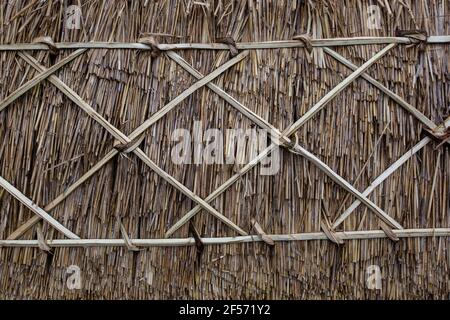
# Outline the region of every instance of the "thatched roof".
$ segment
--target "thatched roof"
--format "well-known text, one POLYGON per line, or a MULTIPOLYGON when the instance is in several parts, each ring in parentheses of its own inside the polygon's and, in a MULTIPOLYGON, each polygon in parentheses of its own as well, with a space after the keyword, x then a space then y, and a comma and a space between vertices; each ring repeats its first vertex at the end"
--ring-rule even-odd
MULTIPOLYGON (((313 163, 286 148, 281 153, 281 170, 274 176, 263 176, 255 166, 209 205, 259 241, 252 217, 268 235, 287 235, 281 240, 313 237, 307 241, 276 241, 273 247, 262 241, 245 243, 209 245, 207 239, 201 254, 194 245, 159 247, 125 243, 129 246, 53 247, 50 240, 66 238, 49 223, 37 222, 19 238, 33 245, 0 247, 0 298, 403 298, 448 298, 450 262, 448 231, 450 227, 449 178, 449 145, 433 130, 450 116, 449 44, 416 39, 408 33, 398 35, 398 30, 423 30, 421 35, 449 36, 449 1, 376 1, 382 17, 381 29, 368 29, 366 21, 369 1, 104 1, 72 1, 83 9, 81 30, 64 28, 64 11, 71 1, 35 1, 15 0, 0 3, 0 101, 10 96, 16 89, 39 74, 32 60, 48 68, 77 51, 63 47, 68 43, 111 42, 134 45, 136 49, 79 49, 79 56, 53 74, 82 98, 86 105, 71 101, 50 76, 0 111, 0 176, 28 199, 82 239, 124 239, 124 232, 132 239, 164 239, 169 228, 198 204, 168 183, 133 152, 119 152, 55 206, 53 201, 114 149, 116 139, 127 136, 198 80, 169 55, 173 51, 205 76, 231 60, 238 50, 237 62, 211 82, 280 131, 288 128, 352 73, 319 39, 367 37, 393 37, 376 44, 332 46, 332 50, 359 67, 390 43, 397 43, 366 71, 373 79, 358 77, 294 133, 295 140, 361 192, 381 175, 383 181, 367 197, 408 231, 391 231, 367 205, 359 205, 333 232, 332 225, 356 199, 313 163), (291 39, 305 33, 292 48, 246 50, 245 43, 291 39), (209 45, 224 37, 232 37, 238 45, 218 43, 214 51, 195 48, 164 51, 164 44, 195 43, 209 45), (379 265, 383 274, 382 291, 366 289, 366 266, 379 265), (67 289, 68 266, 77 265, 82 272, 82 289, 67 289), (113 136, 111 127, 86 113, 88 106, 121 132, 113 136), (374 239, 363 239, 341 231, 359 231, 374 230, 374 239), (405 162, 386 177, 381 174, 408 152, 405 162), (376 87, 372 79, 398 95, 401 101, 376 87), (139 39, 153 36, 157 44, 139 44, 139 39), (332 242, 334 236, 345 243, 338 245, 332 242), (13 47, 23 43, 22 51, 13 47)), ((204 128, 250 128, 256 124, 206 86, 196 90, 144 131, 144 138, 139 145, 145 156, 203 200, 245 165, 176 164, 171 161, 172 133, 177 127, 193 130, 194 122, 200 120, 204 128)), ((0 188, 0 239, 5 239, 36 214, 4 188, 0 188)), ((236 236, 236 232, 204 209, 190 220, 201 237, 211 239, 236 236)), ((196 243, 187 222, 170 237, 196 243)))

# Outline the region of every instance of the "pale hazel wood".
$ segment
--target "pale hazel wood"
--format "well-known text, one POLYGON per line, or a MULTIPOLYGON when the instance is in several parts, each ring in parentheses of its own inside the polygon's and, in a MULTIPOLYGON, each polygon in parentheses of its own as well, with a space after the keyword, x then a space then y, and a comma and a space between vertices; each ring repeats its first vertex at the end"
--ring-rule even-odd
MULTIPOLYGON (((392 44, 387 46, 375 55, 349 76, 326 95, 303 116, 280 135, 287 137, 291 135, 318 112, 335 96, 343 90, 368 68, 396 45, 392 44)), ((344 179, 338 175, 319 159, 305 149, 296 144, 293 150, 311 161, 342 187, 366 204, 372 210, 384 221, 388 224, 398 229, 402 229, 402 226, 371 201, 364 196, 344 179)), ((216 198, 233 184, 240 179, 240 177, 246 173, 254 167, 277 147, 277 144, 273 143, 217 189, 204 200, 209 203, 216 198)), ((252 112, 230 97, 225 100, 232 101, 232 106, 236 107, 250 118, 267 129, 272 133, 278 131, 265 121, 256 116, 252 112)), ((169 238, 172 234, 186 223, 202 209, 198 206, 196 206, 180 219, 166 232, 165 236, 169 238)), ((182 67, 189 71, 195 76, 199 76, 198 72, 193 72, 192 67, 188 67, 186 62, 181 60, 173 54, 169 57, 176 57, 175 61, 180 63, 182 67)), ((215 91, 222 97, 227 94, 218 88, 213 87, 215 91)))
MULTIPOLYGON (((417 109, 408 103, 402 98, 393 92, 375 79, 370 76, 366 73, 365 73, 360 76, 378 88, 384 93, 391 98, 396 102, 402 107, 411 113, 421 122, 430 129, 433 130, 436 128, 436 124, 428 118, 421 112, 417 109)), ((336 52, 326 47, 322 49, 331 56, 352 70, 356 70, 358 67, 336 52)))
POLYGON ((50 247, 46 244, 46 242, 42 229, 42 223, 41 223, 37 225, 36 231, 38 243, 39 248, 44 251, 50 253, 51 251, 50 247))
MULTIPOLYGON (((442 37, 435 37, 436 39, 434 39, 434 41, 438 41, 434 43, 441 43, 439 41, 445 41, 445 39, 442 38, 442 37), (439 39, 438 39, 439 38, 439 39)), ((399 43, 402 43, 402 42, 399 42, 399 43)), ((429 41, 430 43, 432 43, 429 41)), ((46 49, 45 47, 44 49, 46 49)), ((444 37, 444 38, 446 38, 444 37)), ((365 76, 363 75, 363 76, 365 76)), ((407 39, 407 38, 406 38, 407 39)), ((409 39, 408 39, 409 40, 409 39)), ((430 39, 429 39, 430 40, 430 39)), ((227 47, 228 48, 228 47, 227 47)), ((225 48, 224 48, 225 49, 225 48)), ((242 49, 242 48, 241 49, 242 49)), ((355 66, 356 67, 356 66, 355 66)))
MULTIPOLYGON (((261 152, 258 156, 253 159, 213 192, 205 199, 206 202, 210 202, 217 198, 221 194, 241 178, 241 176, 248 172, 254 167, 263 159, 273 151, 277 146, 276 144, 271 144, 270 146, 261 152)), ((177 230, 190 220, 194 216, 201 211, 201 206, 196 206, 192 209, 181 218, 171 227, 168 230, 165 234, 165 237, 169 237, 177 230)))
MULTIPOLYGON (((45 242, 50 248, 62 247, 126 247, 126 243, 124 239, 81 239, 79 240, 66 239, 62 240, 49 240, 45 242)), ((194 238, 174 238, 172 239, 130 239, 133 245, 137 247, 192 246, 196 245, 194 238)), ((450 237, 450 228, 430 228, 426 229, 413 229, 391 230, 398 238, 435 237, 450 237)), ((328 240, 328 237, 322 232, 315 232, 311 233, 284 234, 274 235, 267 235, 275 242, 305 241, 322 240, 328 240)), ((215 238, 201 238, 203 245, 216 245, 261 242, 264 240, 258 235, 250 235, 248 236, 227 237, 215 238)), ((340 239, 346 240, 382 239, 388 236, 381 230, 369 230, 365 231, 357 231, 335 232, 340 239)), ((0 247, 38 247, 38 240, 0 240, 0 247)))
POLYGON ((41 221, 41 217, 36 215, 34 215, 34 216, 21 225, 13 232, 8 236, 7 240, 16 240, 20 238, 22 236, 35 225, 40 221, 41 221))
POLYGON ((443 35, 441 36, 429 36, 427 40, 427 43, 434 44, 439 44, 446 43, 450 42, 450 35, 443 35))
POLYGON ((331 229, 328 223, 326 223, 323 219, 320 221, 320 225, 323 232, 326 235, 329 240, 338 245, 343 244, 344 242, 340 236, 338 235, 332 230, 331 229))
MULTIPOLYGON (((394 43, 407 45, 412 43, 410 38, 405 37, 352 37, 348 38, 311 39, 311 43, 313 47, 322 47, 345 46, 360 45, 383 44, 389 44, 394 43)), ((141 43, 113 42, 81 42, 75 43, 63 42, 61 43, 55 43, 56 48, 61 50, 85 48, 88 49, 125 49, 150 50, 149 46, 141 43)), ((236 43, 237 49, 242 50, 276 49, 283 48, 297 48, 304 47, 303 42, 291 40, 277 40, 279 41, 247 42, 236 43)), ((222 43, 178 43, 176 44, 159 44, 158 48, 163 51, 192 49, 215 50, 229 50, 229 46, 222 43)), ((49 47, 44 44, 34 43, 21 43, 17 44, 0 44, 0 51, 37 50, 49 50, 49 47)), ((450 42, 450 36, 445 35, 443 36, 429 36, 426 42, 431 44, 444 43, 450 42)))
POLYGON ((79 239, 79 237, 75 234, 65 227, 45 211, 38 206, 34 203, 17 189, 2 177, 0 177, 0 186, 3 188, 15 198, 32 211, 43 219, 53 227, 62 233, 67 237, 71 239, 79 239))
MULTIPOLYGON (((243 114, 264 129, 271 133, 271 139, 273 134, 277 135, 277 139, 282 141, 288 144, 293 143, 288 137, 282 136, 280 131, 267 121, 249 109, 218 86, 210 82, 205 85, 221 97, 237 110, 243 114)), ((168 51, 164 53, 171 59, 178 63, 182 68, 188 72, 198 80, 202 79, 205 76, 199 72, 194 68, 180 56, 176 53, 172 51, 168 51)))
POLYGON ((395 242, 399 241, 399 239, 395 233, 393 233, 392 229, 383 222, 380 222, 379 225, 381 229, 386 235, 389 238, 393 241, 395 242))
POLYGON ((44 70, 40 70, 41 73, 21 86, 7 97, 0 103, 0 112, 24 94, 29 90, 44 80, 57 71, 62 67, 76 58, 86 51, 86 49, 81 49, 74 52, 54 65, 50 68, 44 70))
POLYGON ((185 195, 195 202, 204 209, 205 209, 214 216, 228 226, 234 230, 239 234, 243 235, 247 235, 247 232, 246 232, 230 220, 224 216, 215 209, 208 204, 207 202, 196 195, 177 180, 160 168, 139 148, 138 148, 133 151, 140 159, 159 175, 166 181, 180 191, 185 195))
MULTIPOLYGON (((305 114, 283 133, 288 136, 292 135, 296 131, 305 123, 310 119, 328 103, 339 93, 370 67, 374 63, 385 55, 389 51, 397 45, 395 43, 387 46, 376 54, 370 59, 345 79, 328 93, 314 106, 305 113, 305 114)), ((300 154, 312 162, 342 187, 349 192, 353 194, 356 198, 367 206, 382 220, 389 225, 402 230, 402 226, 365 196, 356 189, 344 179, 331 170, 328 166, 324 164, 316 157, 305 149, 300 147, 299 150, 300 154)))
POLYGON ((311 153, 303 148, 299 146, 299 153, 304 157, 313 163, 318 167, 334 181, 346 190, 358 198, 358 200, 365 204, 367 206, 383 221, 394 228, 401 229, 403 228, 396 220, 391 217, 380 208, 363 194, 356 189, 349 183, 330 168, 319 159, 311 153))
MULTIPOLYGON (((49 81, 65 94, 66 96, 83 110, 91 117, 106 129, 110 133, 117 139, 124 143, 131 142, 126 135, 125 135, 112 125, 103 117, 99 114, 87 103, 75 92, 62 81, 54 75, 48 76, 48 81, 49 81)), ((28 54, 26 53, 19 52, 18 55, 34 68, 41 72, 45 72, 46 68, 44 67, 36 60, 28 54)))
MULTIPOLYGON (((161 110, 157 112, 154 116, 146 121, 140 126, 128 137, 121 132, 100 115, 88 104, 61 80, 55 76, 50 76, 49 81, 57 87, 73 101, 97 121, 107 130, 117 138, 121 143, 126 144, 130 143, 141 134, 150 126, 163 116, 174 107, 195 91, 210 81, 214 79, 226 70, 246 57, 249 52, 243 52, 223 65, 201 80, 197 82, 173 100, 161 110)), ((244 235, 248 235, 245 231, 212 207, 202 199, 196 195, 182 184, 156 165, 141 149, 137 148, 133 151, 140 159, 165 180, 214 216, 233 229, 239 234, 244 235)), ((20 56, 32 66, 38 70, 42 71, 46 70, 38 62, 26 53, 19 53, 20 56)), ((28 230, 38 220, 28 221, 18 229, 11 234, 9 238, 19 236, 28 230)), ((112 159, 115 154, 109 154, 112 159)), ((108 162, 102 159, 103 164, 108 162)))
POLYGON ((126 247, 131 251, 139 251, 139 250, 132 242, 132 241, 129 237, 123 224, 120 221, 120 231, 125 242, 126 247))

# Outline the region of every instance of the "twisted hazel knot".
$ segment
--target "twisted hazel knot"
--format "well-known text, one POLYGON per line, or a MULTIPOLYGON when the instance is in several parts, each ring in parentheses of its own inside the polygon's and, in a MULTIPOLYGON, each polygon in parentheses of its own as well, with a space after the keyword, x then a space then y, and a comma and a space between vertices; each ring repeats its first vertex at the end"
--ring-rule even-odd
POLYGON ((138 42, 146 45, 150 48, 151 52, 151 57, 155 58, 159 56, 160 56, 161 52, 162 52, 160 48, 159 47, 159 43, 156 39, 156 38, 152 36, 147 36, 149 37, 143 37, 138 40, 138 42))
POLYGON ((40 37, 34 38, 32 42, 34 43, 38 43, 43 44, 47 46, 50 52, 50 54, 54 55, 58 55, 59 51, 59 50, 51 37, 47 36, 42 36, 40 37))
POLYGON ((237 50, 236 42, 233 37, 228 36, 226 37, 216 38, 216 42, 221 43, 228 45, 230 52, 231 56, 234 57, 238 55, 239 53, 238 48, 237 50))
POLYGON ((120 142, 116 140, 116 141, 114 144, 114 148, 121 153, 127 154, 133 151, 137 148, 139 147, 145 136, 143 135, 141 135, 141 136, 127 143, 120 143, 120 142))
POLYGON ((310 54, 313 50, 312 40, 310 36, 306 34, 300 34, 302 35, 297 35, 293 37, 293 40, 297 40, 301 41, 304 45, 306 49, 310 54))
POLYGON ((299 154, 299 153, 296 149, 297 144, 298 146, 298 137, 295 135, 294 134, 292 138, 290 138, 286 136, 280 136, 279 139, 279 145, 284 148, 288 150, 290 152, 295 154, 299 154))
POLYGON ((425 49, 425 45, 427 41, 428 35, 426 31, 427 30, 401 30, 397 29, 394 34, 398 37, 404 37, 408 38, 411 42, 412 43, 406 47, 418 46, 419 50, 423 51, 425 49))
POLYGON ((440 140, 441 142, 437 145, 435 149, 439 148, 441 146, 446 143, 450 141, 450 127, 445 127, 445 123, 444 125, 439 126, 433 130, 425 130, 432 134, 435 138, 440 140))

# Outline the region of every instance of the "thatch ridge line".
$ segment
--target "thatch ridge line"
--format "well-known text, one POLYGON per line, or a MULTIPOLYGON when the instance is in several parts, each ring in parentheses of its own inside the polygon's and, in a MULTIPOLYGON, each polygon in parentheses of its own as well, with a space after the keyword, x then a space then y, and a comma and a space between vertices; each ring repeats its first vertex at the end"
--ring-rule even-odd
MULTIPOLYGON (((347 38, 311 39, 311 45, 315 47, 340 46, 362 45, 385 44, 392 44, 392 43, 409 45, 414 43, 410 38, 406 37, 350 37, 347 38)), ((147 45, 142 43, 120 42, 93 42, 63 42, 55 43, 56 49, 78 49, 82 48, 89 49, 124 49, 153 50, 147 45)), ((236 43, 237 50, 251 50, 306 47, 302 41, 286 40, 277 40, 275 41, 246 42, 236 43)), ((229 45, 221 43, 176 43, 174 44, 159 44, 158 49, 162 51, 190 49, 219 50, 229 50, 229 45)), ((0 45, 0 51, 37 50, 50 50, 49 45, 38 43, 19 43, 15 44, 4 44, 0 45)), ((450 43, 450 35, 443 36, 429 36, 425 42, 429 44, 450 43)))
MULTIPOLYGON (((123 239, 57 239, 55 240, 47 240, 46 243, 49 247, 127 247, 127 242, 123 239)), ((151 239, 128 239, 135 247, 181 246, 192 246, 196 245, 195 238, 151 239)), ((434 237, 450 237, 450 228, 425 228, 423 229, 414 229, 392 230, 393 234, 399 238, 434 237)), ((323 232, 312 232, 308 233, 286 234, 275 234, 267 235, 275 242, 303 241, 316 240, 328 240, 327 235, 323 232)), ((264 242, 263 238, 259 235, 247 235, 249 236, 226 237, 200 238, 205 245, 244 243, 259 242, 264 242)), ((335 232, 343 240, 383 239, 388 237, 383 230, 365 230, 361 231, 355 231, 335 232)), ((0 247, 39 247, 38 240, 0 240, 0 247)))

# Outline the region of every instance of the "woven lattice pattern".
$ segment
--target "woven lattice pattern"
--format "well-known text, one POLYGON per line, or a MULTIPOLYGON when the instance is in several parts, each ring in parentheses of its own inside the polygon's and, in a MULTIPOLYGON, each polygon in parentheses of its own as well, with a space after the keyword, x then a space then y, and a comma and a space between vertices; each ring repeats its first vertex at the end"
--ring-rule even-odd
MULTIPOLYGON (((448 169, 444 164, 448 158, 448 62, 441 58, 450 41, 445 28, 420 31, 416 27, 395 36, 388 32, 369 36, 365 32, 350 35, 307 27, 258 35, 249 33, 245 19, 240 22, 225 14, 229 10, 252 21, 253 29, 257 25, 251 5, 236 4, 216 11, 235 29, 229 37, 208 36, 207 30, 197 34, 193 25, 185 30, 193 38, 168 39, 166 33, 151 32, 129 37, 61 39, 48 31, 7 39, 0 44, 2 67, 16 70, 3 76, 0 98, 1 133, 4 139, 1 149, 0 194, 2 221, 0 235, 2 250, 2 273, 7 272, 6 261, 14 255, 14 263, 24 266, 34 257, 54 256, 55 272, 60 279, 68 260, 92 271, 96 260, 109 259, 107 266, 115 271, 114 255, 122 257, 123 268, 135 271, 114 282, 124 285, 136 282, 139 277, 154 281, 148 289, 141 286, 129 291, 132 297, 146 297, 150 291, 160 297, 277 297, 302 297, 305 276, 337 281, 330 297, 345 292, 345 276, 324 267, 308 273, 302 252, 308 252, 308 264, 323 259, 324 266, 333 266, 339 258, 348 275, 353 263, 370 264, 374 259, 386 270, 410 275, 413 267, 392 266, 389 256, 396 249, 406 261, 411 252, 436 252, 429 260, 436 272, 427 280, 414 274, 417 295, 435 291, 437 297, 448 291, 448 238, 450 234, 448 208, 448 169), (192 121, 200 119, 206 127, 260 128, 269 131, 269 147, 245 165, 177 165, 170 162, 171 132, 178 127, 192 128, 192 121), (280 172, 273 176, 259 175, 260 161, 280 147, 280 172), (186 293, 201 269, 200 287, 205 288, 212 278, 212 288, 186 293), (178 276, 183 280, 164 290, 169 278, 178 276), (257 267, 262 273, 250 281, 257 267), (89 256, 82 263, 74 257, 89 256), (416 283, 434 284, 427 289, 416 283), (241 261, 250 254, 250 262, 241 261)), ((385 280, 393 297, 406 296, 405 288, 395 284, 399 277, 385 280)), ((132 1, 119 16, 117 30, 127 30, 122 20, 140 5, 132 1)), ((93 296, 109 297, 96 279, 86 279, 95 287, 93 296)), ((194 25, 203 25, 202 9, 193 6, 194 25)), ((138 9, 151 15, 162 11, 161 3, 138 9)), ((325 297, 326 285, 308 292, 309 297, 325 297)), ((315 8, 301 4, 313 16, 328 6, 322 4, 315 8)), ((350 277, 362 286, 364 275, 352 270, 350 277)), ((97 3, 93 3, 85 13, 90 25, 97 3)), ((336 15, 347 14, 357 6, 336 10, 336 15)), ((5 292, 9 294, 21 286, 15 281, 5 292)), ((18 10, 6 6, 8 19, 18 10)), ((44 274, 46 262, 33 271, 44 274)), ((304 15, 292 7, 292 17, 304 15)), ((104 7, 109 14, 117 9, 104 7)), ((96 21, 106 18, 102 12, 96 21)), ((366 295, 359 290, 355 297, 366 295)))

